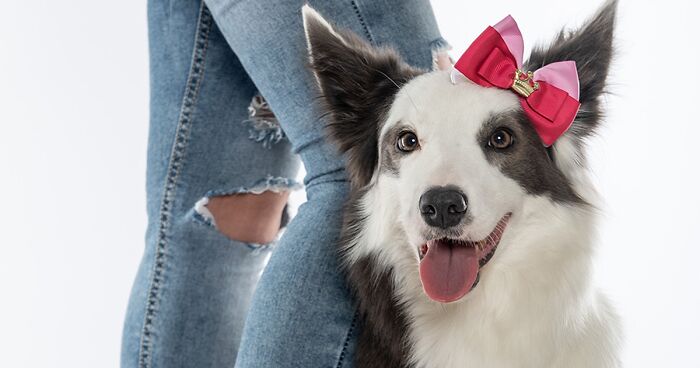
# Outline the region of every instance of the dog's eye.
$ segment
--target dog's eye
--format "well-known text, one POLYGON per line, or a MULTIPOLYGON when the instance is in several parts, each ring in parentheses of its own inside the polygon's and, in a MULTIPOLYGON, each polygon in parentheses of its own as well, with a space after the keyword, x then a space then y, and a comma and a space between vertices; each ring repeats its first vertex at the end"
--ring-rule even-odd
POLYGON ((492 147, 498 149, 504 149, 510 147, 514 142, 514 138, 511 132, 507 129, 503 128, 500 128, 493 132, 490 138, 488 143, 489 147, 492 147))
POLYGON ((401 151, 406 152, 410 152, 414 150, 419 147, 418 139, 415 133, 407 131, 400 134, 397 141, 397 148, 401 151))

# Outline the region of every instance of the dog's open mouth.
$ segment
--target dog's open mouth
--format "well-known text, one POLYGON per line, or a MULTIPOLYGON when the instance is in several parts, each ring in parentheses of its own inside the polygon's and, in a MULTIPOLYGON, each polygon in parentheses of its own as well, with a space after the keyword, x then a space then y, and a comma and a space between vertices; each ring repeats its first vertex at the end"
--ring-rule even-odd
POLYGON ((490 234, 482 240, 474 241, 444 238, 431 240, 419 247, 420 267, 420 276, 424 291, 433 300, 445 303, 459 300, 478 284, 480 268, 487 264, 494 254, 511 216, 511 212, 502 217, 490 234))

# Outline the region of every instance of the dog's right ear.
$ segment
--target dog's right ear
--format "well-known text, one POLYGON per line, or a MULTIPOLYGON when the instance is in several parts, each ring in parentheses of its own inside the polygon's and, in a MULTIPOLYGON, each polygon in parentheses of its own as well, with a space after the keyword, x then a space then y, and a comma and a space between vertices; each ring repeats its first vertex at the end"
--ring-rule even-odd
POLYGON ((329 133, 341 151, 346 154, 348 170, 353 187, 361 187, 369 183, 378 164, 378 135, 384 118, 399 88, 409 80, 422 72, 407 65, 393 49, 373 47, 350 31, 336 30, 314 9, 305 4, 302 10, 311 66, 321 91, 326 111, 330 115, 329 133))

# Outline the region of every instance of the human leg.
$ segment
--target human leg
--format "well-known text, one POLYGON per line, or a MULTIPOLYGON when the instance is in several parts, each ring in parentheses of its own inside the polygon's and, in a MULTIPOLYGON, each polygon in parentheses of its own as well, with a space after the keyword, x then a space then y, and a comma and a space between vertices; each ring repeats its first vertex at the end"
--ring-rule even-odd
POLYGON ((258 92, 223 38, 208 12, 196 1, 171 1, 151 0, 149 4, 149 25, 151 57, 151 120, 149 139, 147 189, 149 224, 146 237, 146 248, 132 292, 123 335, 122 367, 210 367, 233 366, 243 323, 254 288, 271 250, 269 240, 269 229, 281 224, 284 194, 295 187, 298 159, 291 152, 289 143, 270 116, 251 114, 248 109, 258 92), (228 231, 237 222, 228 220, 235 207, 266 226, 264 230, 247 239, 240 239, 228 231), (252 211, 263 205, 268 205, 267 211, 252 211), (282 192, 282 197, 264 198, 282 192), (221 211, 220 202, 228 205, 221 211))
MULTIPOLYGON (((252 311, 248 317, 237 363, 237 367, 281 367, 340 366, 351 361, 354 336, 354 309, 338 267, 335 245, 338 235, 347 188, 343 163, 332 146, 324 138, 324 121, 313 107, 317 96, 314 80, 307 68, 307 54, 300 10, 305 1, 288 2, 209 0, 208 4, 217 23, 242 64, 276 113, 307 170, 306 184, 309 201, 303 205, 285 233, 266 269, 254 298, 252 311)), ((394 45, 411 64, 429 69, 433 62, 433 52, 445 46, 437 30, 428 1, 312 1, 311 5, 342 27, 351 29, 373 43, 394 45)))

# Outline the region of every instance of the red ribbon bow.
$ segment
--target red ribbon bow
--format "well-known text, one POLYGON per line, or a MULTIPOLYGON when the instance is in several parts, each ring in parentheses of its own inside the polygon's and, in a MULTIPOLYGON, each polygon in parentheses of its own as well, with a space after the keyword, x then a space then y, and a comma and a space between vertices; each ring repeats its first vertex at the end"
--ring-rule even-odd
MULTIPOLYGON (((523 42, 519 28, 512 17, 508 16, 493 27, 488 27, 470 46, 455 64, 454 69, 473 82, 484 87, 495 87, 511 90, 519 95, 521 105, 545 146, 549 146, 571 126, 579 110, 579 81, 575 61, 566 61, 549 64, 533 72, 522 70, 523 42)), ((457 80, 453 71, 453 81, 457 80)))

